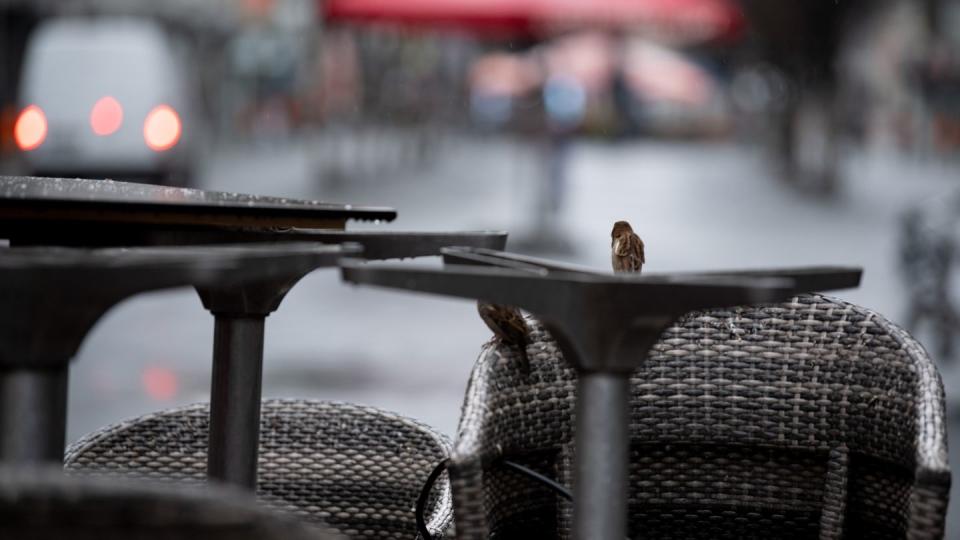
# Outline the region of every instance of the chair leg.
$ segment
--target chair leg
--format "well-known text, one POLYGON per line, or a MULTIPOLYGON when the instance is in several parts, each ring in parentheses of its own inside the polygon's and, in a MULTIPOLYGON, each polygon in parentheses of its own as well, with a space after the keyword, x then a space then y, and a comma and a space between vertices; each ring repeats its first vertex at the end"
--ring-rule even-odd
MULTIPOLYGON (((557 497, 557 512, 558 540, 570 540, 572 531, 573 521, 573 505, 568 501, 561 497, 557 497)), ((575 462, 572 443, 563 446, 557 458, 558 462, 559 481, 563 484, 569 486, 573 486, 573 471, 575 462)))
POLYGON ((843 536, 845 509, 847 502, 847 486, 849 462, 849 450, 845 445, 830 450, 824 485, 823 500, 820 523, 820 540, 840 540, 843 536))

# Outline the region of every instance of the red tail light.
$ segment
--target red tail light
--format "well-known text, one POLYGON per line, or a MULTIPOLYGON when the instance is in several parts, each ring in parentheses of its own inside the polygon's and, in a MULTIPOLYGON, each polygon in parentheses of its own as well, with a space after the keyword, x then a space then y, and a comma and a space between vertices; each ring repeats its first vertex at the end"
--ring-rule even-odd
POLYGON ((171 106, 163 104, 152 109, 145 119, 143 132, 145 141, 148 147, 157 152, 168 150, 177 144, 181 135, 181 121, 176 111, 171 106))
POLYGON ((44 141, 46 137, 48 128, 47 124, 47 120, 41 108, 35 105, 30 105, 21 112, 16 121, 14 127, 14 138, 17 145, 20 150, 25 151, 33 150, 41 145, 44 141))
POLYGON ((121 126, 123 119, 123 110, 121 105, 116 99, 111 96, 104 96, 95 103, 90 113, 90 122, 91 128, 96 135, 103 136, 109 135, 117 131, 121 126))

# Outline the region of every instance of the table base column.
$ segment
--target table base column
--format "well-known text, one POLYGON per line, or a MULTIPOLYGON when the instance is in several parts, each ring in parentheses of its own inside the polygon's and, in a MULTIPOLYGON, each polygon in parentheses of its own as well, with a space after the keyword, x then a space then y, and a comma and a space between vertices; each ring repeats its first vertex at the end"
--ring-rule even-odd
POLYGON ((44 462, 62 464, 65 445, 68 381, 67 366, 42 370, 8 369, 0 370, 0 461, 17 463, 44 462))
POLYGON ((588 373, 580 372, 578 379, 575 440, 576 444, 576 467, 574 481, 574 540, 624 540, 627 532, 627 505, 629 478, 628 463, 629 437, 629 376, 624 374, 588 373))
POLYGON ((261 396, 262 362, 265 320, 263 316, 240 317, 217 315, 215 325, 208 459, 208 477, 250 489, 255 489, 259 438, 259 424, 261 396))

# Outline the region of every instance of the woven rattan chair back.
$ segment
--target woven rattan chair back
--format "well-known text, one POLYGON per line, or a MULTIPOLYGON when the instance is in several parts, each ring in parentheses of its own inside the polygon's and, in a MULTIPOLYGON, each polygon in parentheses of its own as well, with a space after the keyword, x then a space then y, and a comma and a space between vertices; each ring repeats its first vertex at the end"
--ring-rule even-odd
POLYGON ((293 519, 265 510, 251 496, 222 486, 192 487, 177 489, 170 485, 155 485, 143 482, 133 483, 116 479, 67 477, 58 468, 15 468, 0 467, 0 538, 22 540, 330 540, 340 537, 293 519))
MULTIPOLYGON (((875 313, 839 300, 807 294, 784 304, 691 313, 664 333, 645 364, 632 377, 629 526, 631 538, 942 538, 950 477, 947 463, 943 389, 939 376, 927 353, 908 335, 875 313)), ((472 373, 450 466, 457 539, 568 537, 571 505, 497 462, 506 457, 571 485, 572 437, 576 375, 562 360, 555 341, 536 323, 527 352, 531 365, 525 368, 512 348, 496 345, 484 354, 472 373)))
MULTIPOLYGON (((444 436, 413 420, 373 408, 340 403, 298 400, 265 400, 262 404, 257 497, 269 507, 279 509, 325 525, 353 539, 411 539, 417 537, 413 507, 423 483, 436 463, 448 456, 450 445, 444 436)), ((90 434, 70 447, 65 460, 67 471, 144 476, 155 479, 203 482, 205 477, 209 405, 199 404, 148 415, 90 434)), ((448 528, 452 517, 449 485, 444 479, 437 487, 426 516, 428 528, 438 535, 448 528)))

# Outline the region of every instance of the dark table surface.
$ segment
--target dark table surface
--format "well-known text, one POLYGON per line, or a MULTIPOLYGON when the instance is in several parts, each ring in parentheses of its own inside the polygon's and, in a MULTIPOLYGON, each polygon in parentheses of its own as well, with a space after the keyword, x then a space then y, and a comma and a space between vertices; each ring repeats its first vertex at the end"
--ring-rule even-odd
POLYGON ((243 245, 191 247, 87 249, 59 248, 20 248, 0 249, 0 320, 5 321, 0 327, 0 368, 15 365, 26 366, 68 362, 92 324, 111 306, 129 296, 146 291, 180 286, 240 288, 246 283, 282 278, 293 272, 300 275, 320 266, 333 265, 344 255, 357 256, 361 251, 358 245, 324 245, 313 243, 290 243, 281 245, 243 245))
POLYGON ((69 221, 109 223, 114 226, 124 224, 158 227, 175 226, 236 227, 260 229, 296 227, 342 229, 347 220, 392 221, 397 213, 391 208, 356 206, 317 201, 199 190, 106 180, 0 176, 0 235, 25 227, 41 227, 54 223, 62 224, 69 221))

